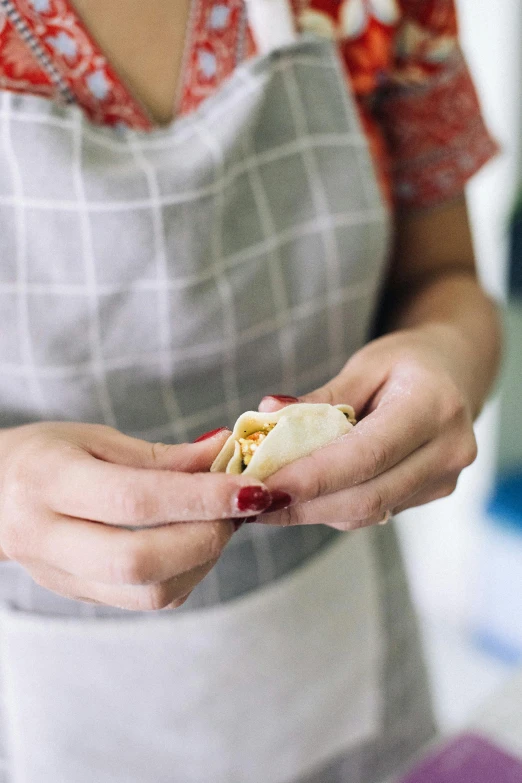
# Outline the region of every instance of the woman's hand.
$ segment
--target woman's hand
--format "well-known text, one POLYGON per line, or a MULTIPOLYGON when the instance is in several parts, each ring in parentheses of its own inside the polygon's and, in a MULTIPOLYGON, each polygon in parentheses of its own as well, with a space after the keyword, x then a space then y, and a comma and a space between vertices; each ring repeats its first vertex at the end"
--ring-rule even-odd
MULTIPOLYGON (((389 514, 426 503, 448 495, 455 489, 459 475, 476 458, 476 443, 473 431, 471 405, 466 394, 466 379, 461 370, 465 357, 465 349, 454 330, 434 325, 395 333, 371 342, 351 358, 339 375, 322 388, 299 399, 304 402, 348 403, 353 405, 360 420, 355 429, 335 442, 283 468, 265 482, 272 493, 288 492, 293 504, 282 510, 261 515, 257 521, 275 525, 290 525, 323 523, 342 530, 348 530, 377 523, 386 519, 389 514)), ((274 398, 266 397, 259 406, 262 411, 276 410, 283 405, 274 398)))
POLYGON ((5 557, 21 562, 37 583, 66 597, 135 610, 152 610, 179 606, 213 566, 236 528, 231 518, 258 513, 270 504, 270 496, 261 482, 247 477, 205 473, 230 432, 226 430, 193 445, 169 446, 133 439, 105 426, 64 423, 41 423, 0 432, 0 546, 5 557))

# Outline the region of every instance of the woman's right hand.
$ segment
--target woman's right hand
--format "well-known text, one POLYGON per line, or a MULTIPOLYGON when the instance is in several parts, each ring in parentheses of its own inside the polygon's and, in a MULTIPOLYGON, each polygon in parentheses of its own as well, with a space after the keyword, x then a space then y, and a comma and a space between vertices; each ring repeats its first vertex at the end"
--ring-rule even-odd
POLYGON ((170 446, 133 439, 107 426, 70 423, 41 423, 0 431, 0 546, 5 556, 22 564, 38 584, 65 597, 133 610, 153 610, 178 607, 213 566, 236 528, 232 519, 255 515, 269 506, 271 498, 263 483, 248 477, 202 472, 207 470, 229 434, 226 430, 198 443, 170 446))

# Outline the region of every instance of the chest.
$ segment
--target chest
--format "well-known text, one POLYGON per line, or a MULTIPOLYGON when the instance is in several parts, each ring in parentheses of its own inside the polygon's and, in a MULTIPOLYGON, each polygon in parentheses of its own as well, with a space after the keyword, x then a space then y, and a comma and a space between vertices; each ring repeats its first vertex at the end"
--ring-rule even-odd
POLYGON ((110 61, 113 67, 131 92, 147 110, 152 119, 159 123, 169 122, 172 116, 183 56, 186 30, 191 0, 148 0, 146 4, 138 0, 73 0, 72 4, 91 34, 110 61))

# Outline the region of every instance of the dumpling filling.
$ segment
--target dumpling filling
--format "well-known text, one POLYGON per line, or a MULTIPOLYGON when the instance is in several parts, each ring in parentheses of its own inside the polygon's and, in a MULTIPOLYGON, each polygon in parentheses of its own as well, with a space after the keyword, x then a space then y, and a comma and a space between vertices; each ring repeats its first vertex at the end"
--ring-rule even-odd
POLYGON ((276 423, 268 423, 263 425, 263 429, 252 433, 245 438, 240 438, 238 439, 241 451, 243 466, 243 470, 247 467, 251 460, 256 450, 269 433, 276 425, 276 423))

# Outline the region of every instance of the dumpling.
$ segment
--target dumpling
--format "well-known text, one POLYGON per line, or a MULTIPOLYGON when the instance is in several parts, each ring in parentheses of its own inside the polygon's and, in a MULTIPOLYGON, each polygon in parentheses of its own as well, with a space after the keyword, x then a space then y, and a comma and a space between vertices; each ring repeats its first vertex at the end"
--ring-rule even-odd
POLYGON ((315 450, 330 443, 338 437, 349 432, 356 423, 354 409, 348 405, 333 405, 318 403, 296 403, 274 412, 266 413, 251 411, 246 412, 238 418, 231 434, 210 468, 211 472, 224 472, 234 474, 248 474, 262 481, 284 466, 297 459, 308 455, 315 450))

